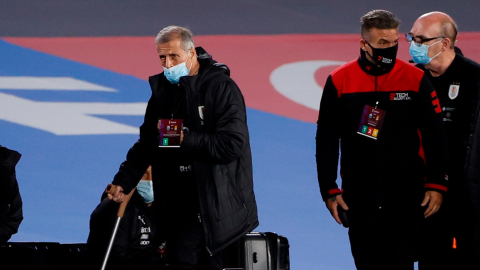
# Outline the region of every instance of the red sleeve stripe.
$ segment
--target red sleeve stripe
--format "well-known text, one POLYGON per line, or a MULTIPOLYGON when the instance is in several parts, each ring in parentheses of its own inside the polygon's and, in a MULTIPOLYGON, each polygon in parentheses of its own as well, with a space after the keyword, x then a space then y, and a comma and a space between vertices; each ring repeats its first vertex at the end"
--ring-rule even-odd
POLYGON ((442 113, 442 108, 441 108, 439 100, 435 91, 434 89, 431 94, 433 107, 435 108, 435 112, 438 113, 442 113))
POLYGON ((425 183, 425 188, 430 188, 444 191, 445 192, 447 191, 447 187, 445 186, 440 185, 436 184, 427 183, 426 185, 425 183))
POLYGON ((329 190, 329 195, 338 194, 338 193, 342 193, 340 189, 336 188, 337 189, 333 189, 329 190))

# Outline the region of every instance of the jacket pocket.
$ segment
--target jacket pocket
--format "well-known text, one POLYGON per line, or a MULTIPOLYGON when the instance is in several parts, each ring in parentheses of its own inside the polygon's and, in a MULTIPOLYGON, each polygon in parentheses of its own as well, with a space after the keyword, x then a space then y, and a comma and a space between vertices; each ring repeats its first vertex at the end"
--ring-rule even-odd
POLYGON ((227 165, 215 165, 217 170, 214 174, 214 179, 217 196, 216 201, 216 217, 217 221, 222 220, 238 213, 240 211, 246 211, 246 210, 242 194, 237 185, 235 179, 235 162, 227 165))

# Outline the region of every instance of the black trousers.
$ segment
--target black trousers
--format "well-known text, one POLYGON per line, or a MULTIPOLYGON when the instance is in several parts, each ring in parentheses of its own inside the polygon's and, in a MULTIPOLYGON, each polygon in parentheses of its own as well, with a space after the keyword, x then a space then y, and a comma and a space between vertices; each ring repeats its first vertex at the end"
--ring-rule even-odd
POLYGON ((452 201, 448 195, 439 212, 427 219, 422 230, 419 246, 419 270, 443 270, 460 269, 465 270, 476 269, 480 269, 480 238, 478 230, 473 219, 472 211, 467 205, 467 201, 452 201), (453 239, 456 238, 456 248, 453 247, 453 239))
POLYGON ((349 213, 350 223, 349 236, 351 245, 351 249, 357 269, 360 270, 414 270, 415 250, 423 218, 423 210, 420 206, 409 209, 394 209, 386 207, 379 209, 364 211, 355 211, 351 208, 353 212, 349 213))
POLYGON ((166 235, 166 269, 171 270, 222 270, 223 268, 223 259, 221 251, 211 256, 206 249, 205 237, 202 224, 197 214, 188 214, 190 215, 178 219, 166 235))

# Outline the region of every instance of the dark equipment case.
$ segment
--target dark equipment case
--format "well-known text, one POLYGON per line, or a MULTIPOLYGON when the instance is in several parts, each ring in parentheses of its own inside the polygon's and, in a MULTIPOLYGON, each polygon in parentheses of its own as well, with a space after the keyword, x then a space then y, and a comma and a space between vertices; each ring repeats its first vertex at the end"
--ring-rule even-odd
POLYGON ((288 238, 271 232, 261 233, 257 232, 253 232, 247 234, 232 244, 223 251, 224 263, 224 270, 290 270, 289 247, 288 238))

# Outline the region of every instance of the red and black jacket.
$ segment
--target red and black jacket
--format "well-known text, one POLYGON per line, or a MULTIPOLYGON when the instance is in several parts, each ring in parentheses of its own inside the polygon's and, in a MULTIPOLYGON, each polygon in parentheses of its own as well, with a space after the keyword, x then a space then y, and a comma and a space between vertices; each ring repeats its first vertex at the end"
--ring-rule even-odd
POLYGON ((379 206, 391 204, 396 205, 408 201, 421 201, 425 190, 446 191, 447 146, 440 105, 436 94, 424 72, 398 59, 390 72, 368 64, 368 60, 361 56, 359 59, 346 64, 331 73, 326 82, 320 106, 316 138, 316 155, 318 178, 321 194, 324 200, 342 193, 336 184, 339 153, 341 147, 341 175, 344 198, 348 204, 379 206), (378 108, 386 112, 381 129, 376 140, 357 134, 365 105, 375 106, 378 101, 378 108))

